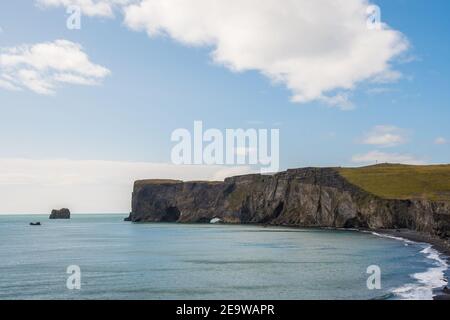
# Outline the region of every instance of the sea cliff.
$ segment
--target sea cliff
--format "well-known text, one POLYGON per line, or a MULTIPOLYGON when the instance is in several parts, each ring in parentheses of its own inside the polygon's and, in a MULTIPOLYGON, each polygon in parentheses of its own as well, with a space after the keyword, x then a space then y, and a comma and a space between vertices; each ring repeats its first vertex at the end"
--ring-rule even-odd
POLYGON ((371 193, 352 183, 343 176, 338 168, 304 168, 289 170, 272 175, 250 175, 231 177, 222 182, 204 182, 200 181, 186 182, 174 180, 140 180, 135 182, 132 197, 132 210, 127 220, 135 222, 170 222, 191 223, 207 222, 216 217, 227 223, 245 223, 310 227, 355 228, 374 229, 409 229, 445 239, 450 238, 450 202, 425 199, 387 199, 371 193))

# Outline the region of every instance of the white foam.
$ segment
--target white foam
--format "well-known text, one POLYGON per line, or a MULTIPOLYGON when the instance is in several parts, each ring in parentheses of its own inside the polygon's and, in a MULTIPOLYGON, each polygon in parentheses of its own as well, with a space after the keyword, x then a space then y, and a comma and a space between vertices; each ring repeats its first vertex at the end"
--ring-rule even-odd
POLYGON ((223 221, 219 218, 214 218, 210 220, 211 225, 212 224, 215 224, 223 221))
POLYGON ((399 237, 373 232, 371 233, 377 236, 403 241, 407 244, 413 244, 411 243, 426 245, 426 247, 419 252, 423 254, 429 259, 432 260, 434 266, 428 269, 424 272, 412 274, 411 277, 417 282, 406 284, 391 291, 400 299, 411 300, 432 300, 435 295, 434 293, 434 289, 440 288, 446 285, 445 277, 445 273, 448 268, 448 265, 446 261, 437 250, 433 249, 431 245, 416 242, 399 237))
POLYGON ((379 237, 382 237, 397 240, 405 242, 407 244, 409 244, 418 243, 404 238, 394 236, 386 234, 382 234, 375 232, 370 232, 370 233, 379 237))

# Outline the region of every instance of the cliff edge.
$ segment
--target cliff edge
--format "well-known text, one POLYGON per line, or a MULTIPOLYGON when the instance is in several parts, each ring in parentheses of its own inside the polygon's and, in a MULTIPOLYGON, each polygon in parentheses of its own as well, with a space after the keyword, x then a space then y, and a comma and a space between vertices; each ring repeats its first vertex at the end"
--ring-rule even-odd
MULTIPOLYGON (((430 199, 420 196, 402 197, 398 199, 376 194, 374 185, 369 186, 370 191, 365 189, 364 179, 359 179, 354 172, 344 171, 357 169, 325 168, 305 168, 289 170, 272 175, 250 175, 231 177, 222 182, 185 182, 174 180, 143 180, 135 182, 132 197, 132 211, 127 219, 134 222, 208 222, 215 217, 226 223, 248 223, 308 227, 359 228, 376 229, 397 229, 404 228, 437 236, 446 239, 450 238, 450 202, 445 199, 430 199)), ((392 182, 388 180, 384 183, 392 188, 392 182)), ((382 184, 375 184, 381 190, 385 190, 382 184)), ((398 171, 401 166, 392 168, 398 171)), ((372 167, 380 170, 379 166, 372 167)), ((363 177, 368 177, 364 172, 363 177)))

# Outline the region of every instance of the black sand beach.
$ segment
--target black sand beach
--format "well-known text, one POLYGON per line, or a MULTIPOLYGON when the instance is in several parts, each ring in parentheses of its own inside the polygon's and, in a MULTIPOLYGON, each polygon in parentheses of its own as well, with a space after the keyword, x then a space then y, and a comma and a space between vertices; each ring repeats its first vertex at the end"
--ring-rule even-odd
MULTIPOLYGON (((396 230, 376 230, 378 233, 392 236, 406 239, 411 241, 418 242, 428 243, 432 245, 434 249, 438 250, 442 254, 443 254, 447 261, 450 262, 450 241, 437 237, 432 236, 428 234, 410 230, 406 229, 398 229, 396 230)), ((450 300, 450 292, 448 289, 440 288, 436 293, 434 300, 450 300)), ((448 277, 449 275, 447 270, 446 278, 448 283, 448 277)))

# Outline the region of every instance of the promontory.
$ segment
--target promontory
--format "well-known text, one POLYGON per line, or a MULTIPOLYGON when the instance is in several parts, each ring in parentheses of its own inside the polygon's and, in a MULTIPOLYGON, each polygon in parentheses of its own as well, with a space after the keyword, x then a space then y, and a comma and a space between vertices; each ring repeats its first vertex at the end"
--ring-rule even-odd
POLYGON ((389 164, 358 168, 311 168, 293 169, 271 175, 254 174, 227 178, 220 182, 196 181, 186 182, 175 180, 140 180, 135 182, 132 197, 132 211, 127 219, 134 222, 209 222, 216 217, 225 223, 243 223, 308 227, 356 228, 373 229, 407 229, 421 232, 444 239, 450 239, 450 165, 416 166, 389 164))

